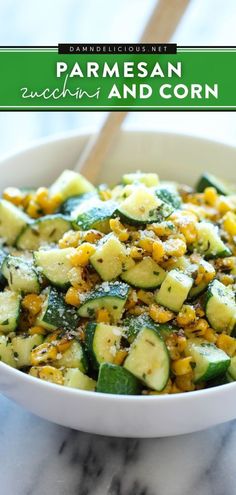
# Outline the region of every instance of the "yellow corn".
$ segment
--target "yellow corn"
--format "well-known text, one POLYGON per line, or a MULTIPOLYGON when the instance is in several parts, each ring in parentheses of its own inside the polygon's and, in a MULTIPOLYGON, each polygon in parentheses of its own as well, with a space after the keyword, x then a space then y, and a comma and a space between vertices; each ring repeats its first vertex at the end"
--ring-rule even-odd
POLYGON ((189 356, 190 357, 185 357, 172 362, 171 368, 174 374, 178 376, 187 375, 185 374, 191 373, 192 370, 191 365, 191 359, 193 359, 189 356))
POLYGON ((154 240, 150 238, 143 238, 145 239, 140 239, 140 241, 138 243, 139 247, 140 247, 145 251, 148 253, 152 254, 153 248, 153 246, 154 240))
POLYGON ((224 334, 220 334, 217 338, 216 343, 217 347, 218 347, 224 351, 224 352, 230 356, 232 356, 235 354, 236 350, 236 339, 228 335, 224 334))
POLYGON ((131 246, 130 251, 130 256, 132 259, 141 260, 143 257, 143 249, 139 247, 133 246, 131 246))
POLYGON ((171 222, 165 221, 164 222, 158 223, 154 223, 147 226, 147 230, 151 230, 152 231, 159 237, 165 237, 170 235, 173 234, 174 226, 171 222))
POLYGON ((227 274, 221 273, 223 274, 219 274, 218 279, 219 277, 220 282, 224 284, 226 286, 230 285, 234 283, 234 276, 229 274, 227 274))
POLYGON ((153 260, 157 262, 157 263, 163 260, 165 253, 164 246, 161 240, 156 240, 153 242, 152 249, 152 256, 153 260))
POLYGON ((137 295, 138 299, 145 303, 146 305, 150 306, 154 301, 154 294, 152 292, 148 292, 140 289, 139 291, 138 289, 137 295))
POLYGON ((236 216, 233 212, 229 211, 224 215, 223 220, 223 226, 226 232, 232 236, 235 236, 236 234, 236 216))
POLYGON ((31 335, 37 334, 41 335, 45 335, 47 330, 42 327, 38 326, 34 326, 29 328, 28 333, 31 335))
POLYGON ((74 266, 86 266, 89 262, 90 257, 95 251, 95 247, 91 244, 86 242, 82 244, 77 248, 75 253, 70 257, 70 261, 73 267, 74 266))
POLYGON ((195 388, 195 386, 193 382, 193 374, 191 371, 190 373, 180 376, 176 376, 176 380, 175 381, 176 385, 181 391, 185 391, 185 392, 189 391, 193 391, 195 388))
POLYGON ((27 213, 30 217, 35 219, 40 217, 42 214, 42 212, 38 204, 32 199, 33 200, 30 200, 26 211, 27 213))
POLYGON ((160 323, 165 323, 173 319, 174 317, 174 313, 169 310, 166 309, 161 306, 159 306, 155 304, 151 304, 150 308, 149 309, 149 314, 150 316, 155 322, 160 323))
POLYGON ((188 325, 192 323, 196 320, 196 315, 194 307, 189 305, 183 305, 179 313, 176 318, 176 320, 178 324, 180 327, 188 325))
POLYGON ((180 359, 181 355, 186 348, 187 344, 187 340, 185 336, 183 335, 179 335, 175 333, 173 333, 166 339, 166 343, 171 359, 174 360, 180 359))
POLYGON ((98 231, 94 230, 90 230, 86 232, 85 231, 84 237, 84 241, 94 244, 95 243, 104 236, 103 235, 103 234, 98 231))
POLYGON ((172 384, 172 385, 170 393, 172 394, 181 393, 182 391, 182 390, 178 388, 175 382, 172 384))
POLYGON ((130 309, 135 307, 138 301, 137 292, 133 289, 131 289, 129 293, 128 298, 126 302, 125 307, 126 310, 130 310, 130 309))
POLYGON ((137 316, 138 316, 146 312, 146 307, 142 306, 140 306, 136 305, 136 306, 130 309, 129 310, 130 314, 137 316))
POLYGON ((13 187, 9 187, 5 189, 3 193, 3 198, 16 206, 20 206, 22 204, 24 197, 24 196, 21 191, 17 188, 13 187))
POLYGON ((220 214, 224 214, 231 211, 234 211, 235 207, 230 197, 223 196, 219 196, 219 198, 216 205, 218 210, 220 214))
POLYGON ((197 336, 201 336, 201 337, 205 336, 206 330, 207 330, 209 326, 208 322, 204 319, 203 318, 199 318, 198 320, 191 325, 185 327, 185 331, 186 335, 190 337, 194 335, 197 336))
POLYGON ((65 352, 72 344, 73 340, 68 340, 65 336, 58 341, 56 343, 56 347, 58 352, 61 353, 65 352))
POLYGON ((30 368, 29 374, 32 376, 48 381, 56 384, 63 385, 64 381, 64 379, 62 371, 52 366, 47 365, 40 367, 34 366, 30 368))
POLYGON ((124 360, 128 354, 128 353, 125 349, 122 349, 118 350, 114 358, 113 364, 120 365, 124 362, 124 360))
POLYGON ((124 242, 128 240, 129 238, 129 233, 128 231, 123 225, 118 218, 114 218, 116 219, 111 219, 109 223, 110 225, 111 230, 117 235, 120 241, 124 242))
POLYGON ((75 306, 79 306, 81 301, 80 302, 80 298, 79 293, 77 289, 73 287, 70 287, 66 293, 65 298, 65 302, 70 305, 75 306))
POLYGON ((171 238, 164 242, 164 246, 165 254, 169 256, 180 257, 184 255, 187 249, 186 242, 181 239, 177 238, 171 238))
POLYGON ((22 305, 23 307, 29 311, 32 315, 37 315, 40 311, 42 307, 43 301, 43 300, 42 296, 34 294, 28 294, 23 298, 22 305))
POLYGON ((100 197, 103 201, 107 201, 107 200, 111 199, 111 191, 109 190, 104 190, 99 192, 100 197))
POLYGON ((56 347, 53 344, 49 343, 44 343, 34 348, 31 352, 31 364, 36 366, 49 361, 51 361, 55 360, 58 352, 56 347))
POLYGON ((47 206, 48 197, 49 193, 47 188, 43 187, 39 187, 41 188, 38 188, 35 194, 35 200, 44 210, 45 203, 47 206))
POLYGON ((204 201, 210 205, 210 206, 214 206, 215 205, 218 198, 218 195, 216 189, 213 187, 207 187, 204 191, 204 201))
POLYGON ((214 331, 214 330, 209 327, 208 327, 204 333, 204 340, 205 338, 208 342, 215 343, 216 343, 217 339, 217 337, 214 331))
POLYGON ((59 247, 62 248, 74 247, 74 248, 78 247, 79 244, 82 236, 82 232, 69 230, 69 231, 64 234, 63 236, 59 241, 59 247))
POLYGON ((110 322, 110 317, 108 312, 107 309, 103 308, 105 309, 100 309, 97 311, 96 320, 97 322, 108 323, 110 322))

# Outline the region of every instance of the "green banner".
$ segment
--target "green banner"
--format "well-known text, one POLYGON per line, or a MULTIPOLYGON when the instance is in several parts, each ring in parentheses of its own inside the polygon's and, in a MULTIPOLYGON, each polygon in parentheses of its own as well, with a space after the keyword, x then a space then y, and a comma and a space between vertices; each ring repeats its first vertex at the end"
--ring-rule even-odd
POLYGON ((2 48, 0 50, 0 65, 1 69, 0 86, 0 110, 101 110, 203 110, 236 110, 236 48, 177 48, 177 54, 85 54, 59 54, 57 48, 2 48))

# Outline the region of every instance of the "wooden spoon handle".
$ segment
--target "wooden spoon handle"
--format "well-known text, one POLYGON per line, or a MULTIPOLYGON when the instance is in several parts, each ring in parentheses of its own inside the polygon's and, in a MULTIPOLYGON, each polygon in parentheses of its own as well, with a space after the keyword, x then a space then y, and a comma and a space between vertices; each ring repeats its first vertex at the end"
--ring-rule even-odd
MULTIPOLYGON (((75 170, 80 172, 89 180, 96 183, 98 177, 105 159, 123 122, 126 117, 128 112, 109 112, 104 122, 98 132, 93 135, 89 140, 81 154, 78 161, 75 166, 75 170)), ((155 43, 158 39, 158 43, 165 43, 169 41, 176 29, 176 28, 188 5, 190 0, 159 0, 156 5, 149 19, 141 37, 139 42, 146 43, 155 43)))

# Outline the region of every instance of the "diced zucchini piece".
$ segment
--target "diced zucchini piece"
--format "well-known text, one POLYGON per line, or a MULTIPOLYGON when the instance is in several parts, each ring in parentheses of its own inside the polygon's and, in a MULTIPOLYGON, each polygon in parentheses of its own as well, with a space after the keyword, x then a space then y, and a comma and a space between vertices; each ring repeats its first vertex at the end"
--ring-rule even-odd
POLYGON ((200 253, 204 255, 206 259, 231 256, 232 254, 231 250, 227 247, 221 239, 219 233, 218 227, 211 223, 206 221, 199 222, 201 223, 196 224, 198 236, 198 240, 193 247, 200 253))
POLYGON ((31 262, 24 259, 25 258, 8 255, 5 259, 2 268, 2 273, 7 280, 9 286, 11 290, 16 292, 31 293, 39 293, 40 291, 39 277, 35 268, 31 262))
POLYGON ((21 296, 17 293, 13 292, 9 290, 3 291, 5 292, 0 292, 0 331, 4 333, 8 333, 15 330, 17 326, 19 318, 20 312, 20 306, 21 296))
POLYGON ((17 368, 22 368, 27 366, 31 366, 31 351, 43 342, 43 336, 38 334, 27 336, 29 335, 20 335, 12 338, 12 348, 13 350, 17 368))
POLYGON ((80 371, 81 370, 77 368, 70 368, 65 371, 64 376, 64 386, 72 388, 77 388, 82 390, 91 391, 95 391, 96 383, 96 381, 91 378, 80 371))
POLYGON ((0 237, 3 238, 4 242, 9 245, 13 245, 21 232, 30 222, 31 220, 22 210, 11 203, 1 198, 0 203, 0 237))
POLYGON ((50 331, 57 329, 74 330, 79 326, 79 320, 76 309, 71 306, 65 303, 63 295, 58 291, 54 288, 50 287, 46 292, 46 297, 42 309, 37 318, 36 324, 45 328, 50 331))
POLYGON ((125 245, 121 243, 117 237, 112 234, 107 234, 99 243, 96 248, 96 252, 90 257, 90 261, 93 266, 100 276, 104 281, 110 281, 118 277, 127 266, 135 264, 133 260, 128 258, 125 245))
POLYGON ((184 302, 187 298, 190 290, 192 286, 193 282, 192 278, 186 274, 175 269, 173 269, 167 274, 159 290, 155 295, 155 299, 157 303, 175 312, 179 312, 184 302))
POLYGON ((122 183, 126 185, 129 184, 137 183, 137 184, 141 183, 148 187, 153 187, 158 185, 159 183, 159 178, 157 174, 155 173, 146 173, 136 172, 134 173, 124 174, 122 177, 122 183))
POLYGON ((83 373, 87 371, 87 361, 85 353, 81 344, 76 340, 74 340, 68 349, 64 351, 60 357, 54 361, 53 361, 52 365, 58 368, 64 367, 67 368, 77 368, 83 373))
POLYGON ((106 308, 111 316, 114 323, 116 323, 121 318, 124 308, 125 303, 127 299, 129 291, 129 287, 127 284, 116 281, 117 282, 105 282, 96 289, 88 293, 84 294, 83 302, 81 304, 78 311, 79 316, 87 318, 92 318, 96 315, 96 311, 100 309, 106 308))
POLYGON ((35 262, 37 266, 40 270, 43 275, 54 285, 63 288, 67 288, 70 284, 70 271, 72 267, 70 260, 71 255, 75 252, 75 248, 68 248, 62 249, 55 248, 48 250, 40 250, 35 252, 34 255, 35 262))
POLYGON ((219 194, 222 195, 228 195, 236 191, 236 187, 232 187, 232 185, 226 181, 219 178, 213 175, 208 173, 204 173, 199 179, 196 185, 196 191, 201 193, 202 192, 208 187, 214 187, 219 194))
POLYGON ((63 201, 70 197, 75 195, 79 195, 85 193, 95 190, 95 187, 84 177, 78 173, 77 173, 72 170, 64 170, 58 178, 52 185, 50 188, 50 195, 61 194, 63 201))
POLYGON ((160 221, 169 216, 173 211, 173 207, 159 199, 153 191, 144 186, 140 186, 135 188, 133 192, 119 205, 116 212, 125 222, 129 224, 139 225, 160 221))
POLYGON ((74 219, 73 224, 73 229, 85 231, 86 230, 95 229, 106 234, 110 231, 109 221, 113 216, 116 209, 117 205, 114 201, 110 200, 106 201, 102 201, 96 198, 92 201, 86 202, 77 208, 73 214, 74 219))
POLYGON ((14 357, 13 349, 12 348, 12 344, 8 337, 4 335, 0 335, 0 361, 1 361, 9 365, 10 366, 15 368, 16 366, 16 361, 14 357))
POLYGON ((236 356, 233 356, 230 361, 230 364, 228 369, 228 373, 233 380, 235 381, 236 379, 236 356))
POLYGON ((124 363, 124 367, 151 389, 158 391, 163 390, 169 378, 169 355, 165 343, 156 330, 150 328, 144 327, 138 334, 131 346, 127 357, 124 363))
POLYGON ((236 324, 236 309, 235 296, 233 291, 217 280, 214 280, 208 287, 206 295, 205 304, 205 308, 206 316, 211 327, 218 332, 225 331, 230 334, 234 331, 236 324))
POLYGON ((68 216, 72 215, 73 217, 73 212, 78 209, 79 206, 89 199, 91 200, 93 198, 98 197, 97 191, 92 191, 86 193, 70 197, 63 202, 60 207, 60 211, 62 215, 68 216))
POLYGON ((70 230, 71 226, 71 222, 58 213, 54 215, 48 215, 40 218, 36 220, 23 230, 17 240, 17 248, 24 250, 37 250, 41 246, 58 242, 63 235, 66 231, 70 230))
POLYGON ((96 390, 97 392, 104 393, 120 395, 136 395, 140 394, 141 387, 139 382, 136 377, 123 367, 109 363, 104 363, 100 365, 97 385, 96 390))
POLYGON ((3 264, 5 259, 7 255, 7 254, 4 250, 0 249, 0 289, 3 290, 7 283, 7 281, 3 275, 2 270, 3 264))
POLYGON ((94 369, 98 369, 99 365, 104 362, 109 362, 113 364, 117 350, 120 348, 120 343, 122 335, 122 328, 116 326, 103 323, 89 323, 86 327, 85 338, 85 342, 87 351, 90 358, 91 363, 94 369))
POLYGON ((125 328, 125 332, 124 334, 129 343, 132 343, 138 334, 141 329, 142 331, 143 327, 145 327, 150 328, 156 330, 158 329, 159 325, 154 323, 154 322, 149 316, 146 312, 136 317, 132 315, 130 315, 126 318, 123 320, 122 325, 123 324, 125 328))
POLYGON ((195 364, 194 371, 194 382, 207 381, 223 374, 226 372, 230 364, 230 359, 225 352, 218 348, 213 344, 206 342, 199 343, 193 340, 188 341, 187 351, 192 357, 195 364))
MULTIPOLYGON (((209 282, 207 282, 204 280, 197 285, 193 285, 189 293, 189 297, 190 299, 194 299, 202 294, 207 288, 209 284, 209 282)), ((199 263, 199 265, 203 267, 205 272, 211 274, 212 278, 213 278, 215 274, 215 270, 213 266, 208 262, 202 259, 201 260, 199 263)), ((192 265, 193 267, 194 270, 194 265, 192 265)))
POLYGON ((136 263, 133 267, 122 273, 121 276, 122 280, 126 282, 135 287, 146 289, 152 289, 156 288, 160 286, 164 279, 166 274, 165 270, 161 267, 150 257, 144 257, 141 261, 136 263))
POLYGON ((164 187, 165 186, 161 186, 156 189, 156 194, 158 197, 158 198, 167 203, 171 205, 174 209, 178 209, 180 208, 182 203, 181 198, 178 193, 177 191, 172 188, 164 187))

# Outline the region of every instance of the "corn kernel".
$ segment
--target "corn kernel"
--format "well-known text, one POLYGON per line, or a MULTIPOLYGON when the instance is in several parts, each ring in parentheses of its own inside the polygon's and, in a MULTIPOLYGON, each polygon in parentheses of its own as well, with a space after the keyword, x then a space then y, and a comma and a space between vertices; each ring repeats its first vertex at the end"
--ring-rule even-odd
POLYGON ((78 247, 79 244, 82 236, 82 232, 78 231, 74 232, 76 231, 68 230, 59 241, 59 247, 63 249, 63 248, 74 247, 74 248, 78 247))
POLYGON ((182 353, 186 348, 187 344, 187 340, 185 336, 182 335, 178 335, 177 333, 173 333, 167 337, 166 342, 166 343, 171 359, 174 360, 180 359, 182 353))
POLYGON ((236 216, 233 212, 229 211, 224 215, 223 220, 223 226, 227 233, 228 232, 231 236, 235 236, 236 234, 236 216))
POLYGON ((207 328, 204 334, 204 339, 211 343, 216 343, 217 339, 217 337, 214 331, 210 327, 208 328, 207 328))
POLYGON ((66 293, 65 298, 65 302, 70 305, 75 306, 79 306, 81 301, 80 302, 80 298, 79 293, 77 289, 73 287, 70 287, 66 293))
POLYGON ((116 219, 111 219, 109 223, 110 225, 111 230, 116 234, 121 242, 125 242, 126 241, 129 239, 129 233, 128 231, 123 225, 118 218, 114 218, 116 219))
POLYGON ((193 359, 189 356, 190 357, 185 357, 172 362, 171 368, 174 374, 178 376, 186 375, 192 371, 191 364, 191 360, 193 359))
POLYGON ((236 339, 228 335, 224 334, 220 334, 217 338, 216 343, 217 347, 218 347, 224 351, 227 354, 232 357, 235 354, 236 350, 236 339))
POLYGON ((165 254, 169 256, 180 257, 184 255, 187 249, 186 243, 182 239, 176 238, 171 238, 164 242, 164 246, 165 254))
POLYGON ((217 208, 220 214, 224 214, 231 211, 234 211, 235 207, 230 197, 222 196, 220 196, 217 202, 217 208))
POLYGON ((165 323, 173 319, 174 317, 174 313, 162 307, 152 303, 149 309, 149 314, 150 316, 155 322, 160 323, 165 323))
POLYGON ((156 240, 153 242, 152 249, 152 257, 154 261, 158 262, 162 261, 163 258, 165 254, 164 246, 161 240, 156 240))
POLYGON ((103 237, 103 234, 98 231, 94 230, 90 230, 86 232, 85 231, 84 237, 84 241, 94 244, 95 243, 103 237))
POLYGON ((36 366, 46 362, 55 360, 58 352, 56 348, 53 344, 49 343, 44 343, 34 348, 31 352, 31 364, 36 366))
POLYGON ((109 323, 110 321, 110 317, 108 312, 107 309, 103 308, 105 309, 100 309, 97 311, 96 320, 97 322, 102 323, 100 322, 105 323, 109 323))
POLYGON ((86 266, 89 262, 90 257, 95 251, 95 247, 91 244, 86 242, 82 244, 77 248, 75 253, 70 256, 70 261, 73 266, 86 266))
POLYGON ((138 289, 137 295, 138 299, 145 303, 146 305, 150 306, 154 301, 154 294, 152 292, 148 292, 140 289, 139 291, 138 289))
POLYGON ((196 320, 196 314, 193 306, 187 305, 183 305, 178 315, 177 314, 176 320, 178 324, 180 327, 188 325, 192 323, 196 320))
POLYGON ((204 192, 204 198, 205 202, 209 204, 210 206, 214 206, 215 205, 218 198, 218 195, 216 189, 213 187, 207 187, 204 192))
POLYGON ((111 191, 109 190, 102 190, 100 191, 99 192, 100 198, 104 201, 106 201, 110 199, 111 199, 111 191))
POLYGON ((28 294, 23 298, 22 305, 25 309, 26 309, 33 315, 37 315, 40 311, 42 307, 43 303, 43 299, 42 296, 34 294, 28 294))
POLYGON ((226 286, 231 285, 234 283, 234 276, 229 274, 227 274, 221 273, 223 274, 219 274, 218 277, 221 283, 222 283, 226 286))
POLYGON ((175 232, 175 226, 171 222, 165 221, 164 222, 158 223, 154 223, 147 226, 147 230, 151 230, 152 231, 159 237, 165 237, 170 235, 174 233, 172 232, 175 232))
POLYGON ((137 292, 133 289, 131 289, 129 293, 128 298, 126 302, 125 307, 126 310, 130 310, 130 309, 135 307, 138 301, 137 292))
POLYGON ((45 335, 47 330, 42 327, 38 326, 34 326, 29 328, 28 333, 31 335, 37 334, 41 335, 45 335))
POLYGON ((53 367, 54 366, 44 365, 46 366, 39 367, 35 366, 31 367, 30 371, 29 372, 30 375, 56 384, 63 385, 64 381, 64 379, 62 371, 53 367))
POLYGON ((141 238, 138 244, 139 246, 140 247, 145 251, 150 254, 151 254, 153 250, 153 246, 154 240, 150 238, 143 238, 142 240, 141 238))
POLYGON ((65 352, 72 344, 73 340, 69 340, 65 337, 62 338, 56 342, 56 347, 58 352, 61 353, 65 352))
POLYGON ((3 198, 16 206, 20 206, 22 204, 24 197, 24 196, 21 191, 17 188, 13 187, 9 187, 5 189, 3 193, 3 198))
POLYGON ((29 204, 26 211, 27 213, 30 217, 35 219, 40 217, 42 215, 42 211, 37 203, 32 199, 33 200, 30 200, 29 204))
POLYGON ((175 382, 172 384, 172 385, 170 393, 172 394, 181 393, 182 393, 182 390, 178 388, 175 382))
POLYGON ((143 257, 143 249, 139 247, 133 246, 131 246, 130 251, 130 257, 133 259, 137 260, 141 260, 143 257))
POLYGON ((189 391, 193 391, 195 388, 195 386, 193 382, 193 374, 191 371, 190 373, 180 376, 176 376, 176 380, 175 381, 176 385, 181 391, 185 391, 185 392, 189 391))
POLYGON ((120 365, 124 362, 124 360, 128 354, 128 353, 125 349, 122 349, 118 350, 114 358, 113 364, 120 365))

